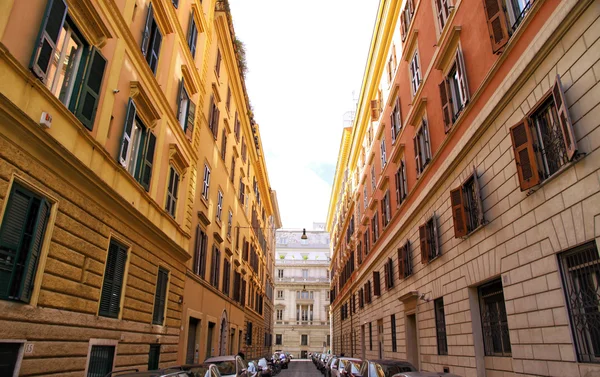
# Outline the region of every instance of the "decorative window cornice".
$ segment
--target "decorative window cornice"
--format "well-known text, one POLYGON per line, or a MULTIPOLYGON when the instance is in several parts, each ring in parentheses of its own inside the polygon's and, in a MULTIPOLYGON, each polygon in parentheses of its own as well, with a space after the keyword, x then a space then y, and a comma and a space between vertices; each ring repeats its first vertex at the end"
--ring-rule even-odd
POLYGON ((109 28, 105 24, 100 15, 90 0, 67 0, 68 10, 69 15, 74 21, 78 29, 89 43, 99 48, 103 47, 108 39, 112 38, 109 28))
POLYGON ((151 99, 148 93, 144 88, 139 81, 132 81, 130 84, 130 96, 135 102, 137 108, 137 112, 140 116, 147 127, 154 128, 157 122, 160 118, 160 114, 156 106, 151 99))

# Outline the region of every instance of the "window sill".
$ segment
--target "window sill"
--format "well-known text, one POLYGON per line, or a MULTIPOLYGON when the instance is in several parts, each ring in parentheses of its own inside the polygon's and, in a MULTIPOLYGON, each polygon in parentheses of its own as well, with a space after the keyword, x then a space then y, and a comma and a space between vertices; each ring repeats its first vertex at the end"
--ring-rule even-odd
POLYGON ((202 204, 203 204, 206 209, 208 209, 209 208, 208 199, 201 195, 200 200, 202 204))
POLYGON ((548 184, 560 175, 585 157, 584 153, 579 152, 574 156, 573 160, 568 162, 555 172, 549 177, 540 182, 536 187, 527 190, 526 197, 531 195, 548 184))

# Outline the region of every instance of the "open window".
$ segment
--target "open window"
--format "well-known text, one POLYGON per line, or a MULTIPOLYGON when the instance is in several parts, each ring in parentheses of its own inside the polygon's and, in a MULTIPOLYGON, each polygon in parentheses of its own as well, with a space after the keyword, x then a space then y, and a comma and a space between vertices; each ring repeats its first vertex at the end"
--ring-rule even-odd
POLYGON ((152 71, 155 75, 157 67, 159 54, 162 41, 162 35, 159 29, 155 15, 153 5, 151 2, 148 7, 147 15, 143 34, 141 48, 142 52, 152 71))
POLYGON ((457 49, 454 60, 450 65, 450 67, 445 76, 443 81, 439 85, 445 132, 449 132, 452 126, 462 111, 469 101, 469 93, 463 56, 461 50, 457 49))
POLYGON ((438 230, 437 225, 437 220, 435 216, 430 217, 426 222, 419 227, 419 235, 421 251, 421 260, 424 265, 441 255, 439 244, 438 230))
POLYGON ((400 133, 402 125, 401 122, 401 113, 400 100, 400 96, 398 95, 394 104, 390 117, 392 144, 395 144, 396 140, 400 133))
POLYGON ((553 88, 529 114, 510 129, 511 136, 521 191, 529 190, 549 178, 577 156, 578 148, 564 93, 559 76, 557 76, 553 88))
POLYGON ((185 86, 184 78, 182 78, 179 84, 179 88, 177 100, 177 106, 178 110, 177 114, 177 118, 188 140, 191 141, 194 127, 195 114, 196 110, 196 105, 192 102, 189 94, 185 86))
POLYGON ((398 169, 395 175, 396 196, 397 206, 399 207, 404 200, 407 196, 407 187, 406 166, 403 158, 399 163, 398 169))
POLYGON ((431 150, 429 133, 428 126, 426 119, 423 116, 420 126, 415 135, 413 139, 417 175, 420 175, 424 170, 431 160, 431 150))
POLYGON ((384 228, 388 225, 391 220, 391 212, 390 199, 390 195, 389 190, 387 190, 384 195, 381 201, 382 221, 382 227, 384 228))
POLYGON ((484 218, 481 193, 476 170, 474 170, 472 175, 460 186, 450 191, 450 195, 455 235, 456 238, 464 237, 485 223, 484 218))
POLYGON ((406 39, 414 14, 414 0, 407 0, 404 8, 401 12, 400 16, 401 22, 401 27, 400 29, 402 42, 406 39))
POLYGON ((530 9, 534 0, 483 0, 490 37, 494 53, 501 51, 530 9))

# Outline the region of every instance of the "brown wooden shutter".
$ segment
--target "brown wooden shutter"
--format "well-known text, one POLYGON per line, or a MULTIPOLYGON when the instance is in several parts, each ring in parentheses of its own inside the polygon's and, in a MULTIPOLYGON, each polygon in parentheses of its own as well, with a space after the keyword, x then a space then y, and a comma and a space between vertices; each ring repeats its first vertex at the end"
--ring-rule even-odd
POLYGON ((559 75, 557 75, 552 91, 557 111, 559 124, 563 135, 568 159, 571 160, 577 151, 576 136, 575 136, 564 93, 559 75))
POLYGON ((376 100, 371 100, 371 121, 377 121, 379 118, 379 110, 378 101, 376 100))
POLYGON ((487 22, 494 53, 498 51, 508 42, 509 37, 508 33, 506 16, 503 9, 502 0, 483 0, 485 10, 487 17, 487 22))
POLYGON ((386 288, 390 288, 390 280, 389 275, 390 277, 389 268, 389 263, 386 263, 384 266, 384 272, 386 284, 386 288))
POLYGON ((429 246, 427 238, 427 234, 426 223, 419 227, 419 231, 420 243, 421 253, 422 263, 424 264, 428 263, 429 259, 429 246))
POLYGON ((403 279, 404 277, 405 272, 404 267, 405 262, 404 258, 405 254, 404 251, 404 247, 400 247, 399 249, 398 247, 398 255, 399 275, 399 279, 403 279))
POLYGON ((439 85, 442 108, 444 125, 444 129, 447 134, 452 126, 452 116, 451 95, 447 79, 445 78, 439 85))
POLYGON ((529 124, 528 119, 524 118, 522 121, 510 128, 510 132, 513 146, 518 175, 520 183, 521 191, 525 191, 539 184, 541 180, 538 169, 531 130, 529 124))
POLYGON ((462 192, 462 185, 450 192, 452 212, 453 219, 454 225, 455 237, 458 238, 466 236, 468 232, 467 230, 466 221, 467 221, 465 207, 462 192))
POLYGON ((378 271, 374 271, 373 274, 373 291, 374 295, 379 296, 381 295, 381 289, 380 276, 380 272, 378 271))
POLYGON ((401 12, 401 25, 400 29, 401 33, 401 40, 404 41, 405 41, 407 32, 407 24, 404 10, 402 11, 401 12))

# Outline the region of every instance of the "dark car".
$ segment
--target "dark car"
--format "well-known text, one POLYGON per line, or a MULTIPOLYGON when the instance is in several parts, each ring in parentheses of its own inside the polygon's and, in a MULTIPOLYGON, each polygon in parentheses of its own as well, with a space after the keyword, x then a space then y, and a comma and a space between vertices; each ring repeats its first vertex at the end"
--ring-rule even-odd
POLYGON ((205 363, 203 364, 188 364, 162 369, 141 372, 136 369, 133 369, 117 371, 112 372, 106 375, 106 377, 222 377, 217 367, 212 364, 205 363))
POLYGON ((362 365, 356 377, 391 377, 406 372, 417 372, 417 369, 412 364, 407 361, 389 360, 365 360, 362 365))

